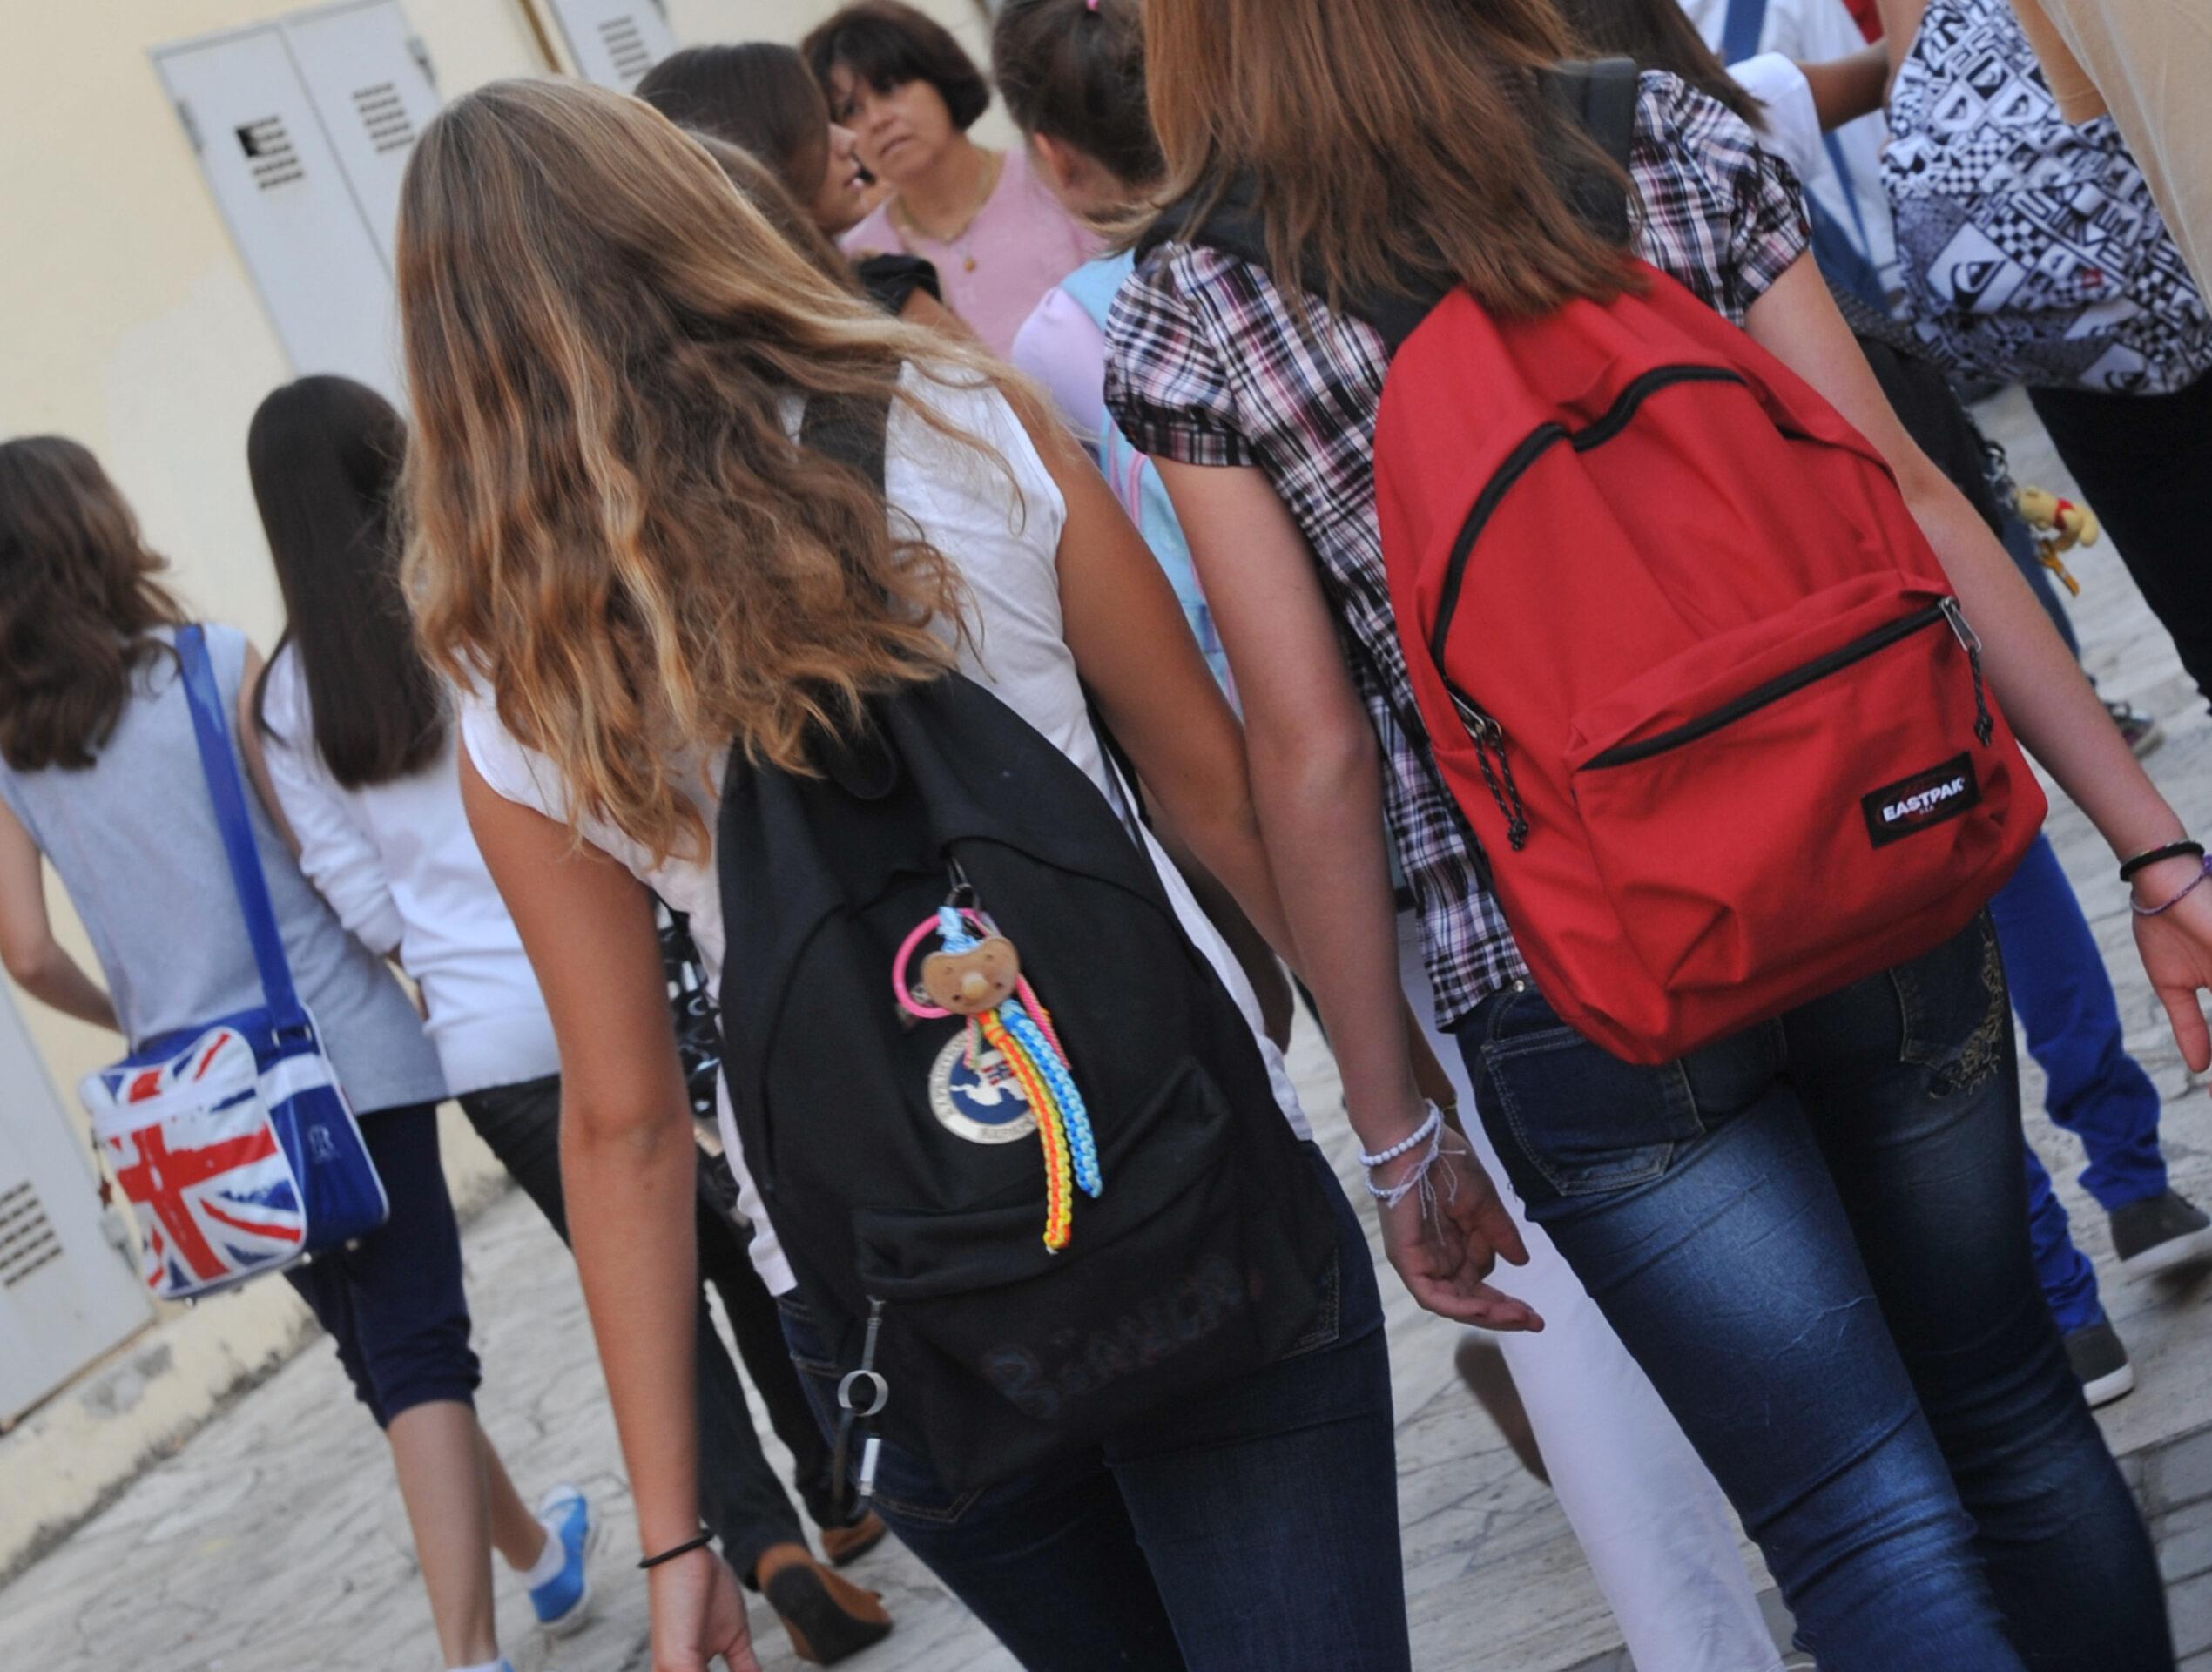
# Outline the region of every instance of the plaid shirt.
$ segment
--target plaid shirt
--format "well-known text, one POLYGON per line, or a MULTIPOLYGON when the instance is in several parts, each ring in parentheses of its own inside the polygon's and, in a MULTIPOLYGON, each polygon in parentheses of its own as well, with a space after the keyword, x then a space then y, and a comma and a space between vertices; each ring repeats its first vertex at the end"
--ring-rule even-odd
MULTIPOLYGON (((1381 741, 1386 764, 1386 807, 1399 865, 1415 900, 1440 1026, 1456 1024, 1487 994, 1527 974, 1502 914, 1481 880, 1474 839, 1434 771, 1391 611, 1378 522, 1372 454, 1388 355, 1380 338, 1366 324, 1310 305, 1317 331, 1304 334, 1264 270, 1216 251, 1170 243, 1153 253, 1121 289, 1109 323, 1107 404, 1135 446, 1156 456, 1202 466, 1261 468, 1315 550, 1352 677, 1381 741)), ((1638 253, 1735 322, 1806 248, 1809 237, 1798 186, 1785 165, 1762 151, 1742 120, 1669 75, 1644 76, 1630 168, 1643 207, 1638 253)))

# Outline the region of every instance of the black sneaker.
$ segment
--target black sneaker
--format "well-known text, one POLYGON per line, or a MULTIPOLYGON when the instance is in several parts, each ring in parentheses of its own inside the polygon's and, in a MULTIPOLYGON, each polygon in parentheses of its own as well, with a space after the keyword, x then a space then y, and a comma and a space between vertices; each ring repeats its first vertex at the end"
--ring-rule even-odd
POLYGON ((2153 752, 2163 739, 2162 728, 2155 718, 2135 709, 2129 703, 2107 701, 2104 705, 2133 753, 2140 758, 2153 752))
POLYGON ((2142 1278, 2189 1264, 2212 1260, 2212 1218, 2171 1189, 2162 1194, 2114 1210, 2109 1217, 2114 1246, 2124 1272, 2132 1278, 2142 1278))
POLYGON ((2087 1401, 2093 1408, 2108 1404, 2128 1394, 2134 1387, 2134 1374, 2124 1346, 2108 1320, 2103 1320, 2065 1336, 2064 1344, 2073 1370, 2080 1384, 2087 1401))

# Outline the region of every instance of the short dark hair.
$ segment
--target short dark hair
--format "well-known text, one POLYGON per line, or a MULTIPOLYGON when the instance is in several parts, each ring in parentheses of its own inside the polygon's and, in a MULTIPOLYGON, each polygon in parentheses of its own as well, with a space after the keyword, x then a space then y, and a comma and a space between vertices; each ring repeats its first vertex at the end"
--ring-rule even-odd
POLYGON ((683 49, 658 62, 637 84, 634 93, 681 126, 738 146, 767 164, 801 205, 813 202, 827 169, 829 112, 824 91, 797 49, 778 43, 759 42, 683 49))
MULTIPOLYGON (((314 747, 337 783, 353 789, 394 781, 431 765, 445 744, 448 724, 446 692, 419 650, 400 576, 401 551, 393 501, 406 449, 404 421, 383 397, 361 383, 336 375, 312 375, 278 388, 256 410, 246 437, 249 473, 287 612, 287 624, 268 664, 288 644, 300 662, 312 714, 313 738, 287 739, 294 747, 314 747)), ((263 731, 267 668, 253 692, 253 718, 263 731)))
POLYGON ((1162 179, 1166 169, 1147 105, 1143 27, 1140 0, 1004 0, 994 27, 993 71, 1009 114, 1025 134, 1057 139, 1088 155, 1129 185, 1148 187, 1162 179))
POLYGON ((800 48, 818 83, 827 92, 833 68, 843 65, 853 76, 883 92, 914 80, 927 81, 943 97, 956 128, 965 131, 988 109, 992 93, 985 76, 949 30, 902 0, 853 0, 806 37, 800 48))

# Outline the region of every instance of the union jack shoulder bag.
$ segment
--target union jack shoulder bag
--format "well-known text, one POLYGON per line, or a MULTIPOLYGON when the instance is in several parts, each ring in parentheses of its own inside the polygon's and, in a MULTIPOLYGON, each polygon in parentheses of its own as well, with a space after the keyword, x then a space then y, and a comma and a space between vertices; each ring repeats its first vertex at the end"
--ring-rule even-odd
POLYGON ((389 1212, 386 1194, 311 1017, 296 990, 258 853, 226 711, 199 625, 179 628, 175 642, 199 756, 262 987, 263 1006, 142 1042, 132 1055, 84 1078, 79 1093, 92 1119, 95 1143, 136 1217, 147 1286, 160 1299, 187 1300, 290 1265, 314 1253, 339 1247, 381 1224, 389 1212))

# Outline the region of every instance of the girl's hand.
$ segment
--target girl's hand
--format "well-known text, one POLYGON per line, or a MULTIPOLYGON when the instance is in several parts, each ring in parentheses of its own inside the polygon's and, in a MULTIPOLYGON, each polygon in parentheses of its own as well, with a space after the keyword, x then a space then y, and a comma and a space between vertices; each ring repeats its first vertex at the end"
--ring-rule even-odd
MULTIPOLYGON (((2133 925, 2139 952, 2155 991, 2164 1006, 2184 1061, 2193 1072, 2202 1074, 2212 1066, 2212 1041, 2199 997, 2200 990, 2212 986, 2212 880, 2205 880, 2170 910, 2155 917, 2135 916, 2133 925)), ((2173 898, 2202 873, 2200 861, 2177 857, 2140 873, 2134 883, 2134 900, 2147 907, 2156 907, 2173 898)))
MULTIPOLYGON (((1386 1256, 1417 1302, 1426 1310, 1455 1321, 1493 1330, 1541 1331, 1544 1322, 1527 1305, 1493 1288, 1487 1281, 1500 1257, 1513 1264, 1526 1264, 1528 1256, 1522 1239, 1489 1176, 1457 1130, 1445 1127, 1438 1156, 1429 1165, 1426 1190, 1415 1189, 1393 1205, 1378 1202, 1386 1256)), ((1426 1146, 1375 1171, 1373 1183, 1389 1189, 1417 1171, 1426 1151, 1426 1146)))
POLYGON ((710 1548, 704 1548, 649 1570, 651 1631, 653 1672, 708 1672, 711 1660, 719 1655, 731 1672, 761 1672, 751 1646, 745 1608, 735 1578, 726 1563, 710 1548))

